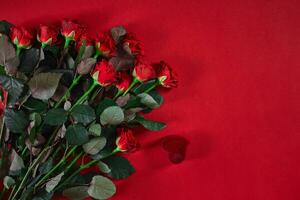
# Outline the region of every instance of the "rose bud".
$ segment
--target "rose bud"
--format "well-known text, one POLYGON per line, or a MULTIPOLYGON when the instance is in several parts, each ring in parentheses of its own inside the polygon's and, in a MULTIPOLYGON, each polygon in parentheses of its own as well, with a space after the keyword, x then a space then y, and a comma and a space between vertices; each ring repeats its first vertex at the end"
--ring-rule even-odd
POLYGON ((131 33, 128 34, 127 33, 123 41, 123 49, 128 53, 137 57, 145 55, 144 54, 144 48, 141 42, 138 39, 137 41, 136 37, 131 33))
POLYGON ((8 94, 9 93, 0 86, 0 117, 3 116, 4 111, 6 106, 8 94))
POLYGON ((127 90, 130 85, 132 81, 132 78, 127 72, 123 71, 119 73, 119 80, 117 84, 116 83, 116 88, 117 86, 118 90, 123 92, 127 90))
POLYGON ((23 27, 12 27, 10 33, 10 37, 12 42, 16 45, 17 49, 17 54, 18 56, 22 48, 29 49, 32 45, 33 34, 28 30, 23 27))
POLYGON ((114 53, 114 43, 110 35, 106 34, 101 34, 99 35, 98 35, 95 41, 96 53, 95 58, 96 58, 100 55, 105 55, 103 56, 109 57, 113 55, 114 53))
POLYGON ((70 41, 74 40, 77 41, 85 31, 85 28, 81 25, 71 21, 67 20, 63 20, 61 26, 61 33, 65 38, 65 45, 64 47, 65 49, 68 48, 70 41))
POLYGON ((139 149, 140 147, 140 145, 138 141, 134 136, 132 131, 130 129, 124 128, 120 128, 122 129, 118 129, 118 132, 119 136, 116 140, 116 144, 119 151, 126 152, 133 152, 139 149))
POLYGON ((97 83, 103 87, 104 87, 117 84, 117 73, 113 66, 105 60, 103 60, 99 63, 97 63, 92 73, 91 74, 93 78, 97 83))
POLYGON ((58 30, 55 29, 55 28, 43 25, 40 25, 37 36, 37 40, 42 43, 42 47, 44 48, 45 46, 50 45, 50 46, 56 43, 57 42, 58 30))
POLYGON ((156 73, 153 67, 153 66, 150 65, 142 62, 138 62, 134 67, 133 74, 132 72, 133 77, 139 81, 139 82, 143 82, 147 81, 156 77, 156 73))
POLYGON ((156 69, 157 77, 159 81, 159 84, 166 88, 177 87, 177 83, 178 83, 177 79, 177 75, 173 72, 171 67, 166 62, 162 61, 158 64, 154 65, 155 69, 156 69))

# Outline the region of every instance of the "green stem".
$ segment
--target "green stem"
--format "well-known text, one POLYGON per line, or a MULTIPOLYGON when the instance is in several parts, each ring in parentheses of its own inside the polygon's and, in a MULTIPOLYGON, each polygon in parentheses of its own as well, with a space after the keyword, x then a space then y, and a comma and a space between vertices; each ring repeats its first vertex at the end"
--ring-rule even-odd
POLYGON ((8 190, 3 186, 3 189, 0 195, 0 200, 3 200, 5 192, 8 190))
POLYGON ((19 193, 25 185, 26 182, 31 172, 45 155, 44 155, 48 150, 50 148, 47 148, 43 150, 35 160, 33 163, 28 169, 19 186, 14 195, 12 196, 12 200, 16 199, 19 193))
POLYGON ((151 87, 144 91, 144 93, 147 93, 154 89, 155 87, 159 85, 159 83, 157 80, 151 87))
POLYGON ((67 49, 68 48, 71 41, 71 38, 67 37, 65 39, 64 49, 67 49))
POLYGON ((68 94, 70 94, 71 91, 74 87, 75 86, 77 85, 82 76, 83 75, 79 75, 75 78, 74 76, 74 78, 71 85, 70 86, 58 102, 56 103, 55 108, 59 107, 61 103, 65 100, 68 94))
POLYGON ((16 51, 16 55, 19 56, 22 49, 20 46, 17 46, 16 51))
POLYGON ((139 84, 139 80, 136 78, 134 78, 131 84, 128 88, 123 94, 124 97, 138 82, 139 84))
POLYGON ((92 57, 96 59, 101 55, 103 55, 103 53, 101 51, 97 50, 96 49, 95 55, 92 57))
POLYGON ((47 174, 35 185, 35 189, 36 188, 42 184, 53 172, 61 166, 61 164, 62 164, 66 161, 68 157, 70 157, 73 152, 75 151, 78 146, 74 146, 67 154, 64 158, 59 161, 47 174))
POLYGON ((10 193, 8 200, 11 200, 13 194, 16 188, 16 185, 14 185, 10 193))
MULTIPOLYGON (((98 162, 100 161, 98 160, 93 160, 89 162, 83 165, 82 165, 66 179, 55 189, 55 191, 59 190, 63 187, 64 187, 66 183, 67 183, 83 170, 93 165, 98 162)), ((108 157, 120 151, 120 150, 118 147, 115 149, 109 154, 102 158, 103 159, 108 157)))
POLYGON ((118 91, 114 97, 113 99, 115 100, 116 98, 120 96, 123 92, 123 91, 118 89, 118 91))
POLYGON ((83 103, 86 99, 86 98, 93 90, 98 84, 97 81, 94 80, 92 84, 89 88, 76 102, 70 109, 69 111, 73 111, 71 110, 79 104, 83 103))
POLYGON ((78 160, 83 154, 83 152, 80 152, 72 161, 66 168, 65 171, 65 175, 67 173, 78 160))

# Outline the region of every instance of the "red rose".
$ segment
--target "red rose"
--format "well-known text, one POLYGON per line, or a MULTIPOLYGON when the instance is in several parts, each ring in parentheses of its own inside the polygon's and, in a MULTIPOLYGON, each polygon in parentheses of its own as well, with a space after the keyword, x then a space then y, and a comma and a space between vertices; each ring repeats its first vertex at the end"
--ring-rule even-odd
POLYGON ((169 88, 173 87, 177 87, 177 83, 178 83, 177 79, 177 75, 173 72, 171 67, 166 62, 162 61, 158 64, 154 65, 156 70, 158 80, 159 80, 160 85, 162 85, 164 87, 169 88))
POLYGON ((117 80, 117 73, 113 66, 105 60, 103 60, 99 63, 97 63, 92 73, 92 75, 93 79, 99 83, 102 87, 106 87, 107 86, 116 84, 117 80))
POLYGON ((140 145, 138 141, 134 136, 132 131, 130 129, 124 128, 120 128, 122 129, 118 129, 118 132, 119 136, 116 141, 116 144, 119 150, 123 152, 133 152, 139 149, 140 147, 140 145))
POLYGON ((98 35, 95 41, 95 46, 97 51, 101 51, 99 52, 106 56, 112 56, 114 53, 114 43, 110 35, 106 34, 102 34, 98 35))
POLYGON ((0 117, 3 116, 4 111, 6 106, 8 94, 9 93, 0 86, 0 117))
POLYGON ((125 91, 127 90, 130 85, 132 81, 132 78, 127 72, 123 71, 119 73, 119 80, 116 86, 119 90, 124 92, 125 91))
POLYGON ((55 28, 43 25, 40 25, 37 36, 37 40, 42 43, 43 46, 47 45, 51 45, 57 42, 58 31, 55 28))
POLYGON ((61 34, 65 37, 71 40, 75 40, 75 41, 79 39, 84 32, 85 30, 83 26, 74 22, 66 20, 63 20, 61 26, 61 34))
POLYGON ((32 45, 33 34, 28 30, 23 27, 12 27, 10 33, 10 37, 12 42, 19 48, 25 48, 27 49, 31 47, 32 45))
POLYGON ((141 42, 138 40, 136 38, 132 33, 130 33, 126 35, 123 41, 123 46, 124 50, 131 54, 135 56, 143 56, 144 54, 144 48, 141 42))
POLYGON ((156 73, 154 69, 151 65, 143 63, 144 62, 139 62, 134 66, 133 75, 134 77, 141 82, 143 82, 147 81, 156 77, 156 73))
POLYGON ((76 48, 79 49, 80 49, 80 48, 85 40, 86 43, 86 47, 89 46, 93 46, 94 44, 93 45, 93 40, 85 34, 83 34, 80 39, 76 44, 76 48))

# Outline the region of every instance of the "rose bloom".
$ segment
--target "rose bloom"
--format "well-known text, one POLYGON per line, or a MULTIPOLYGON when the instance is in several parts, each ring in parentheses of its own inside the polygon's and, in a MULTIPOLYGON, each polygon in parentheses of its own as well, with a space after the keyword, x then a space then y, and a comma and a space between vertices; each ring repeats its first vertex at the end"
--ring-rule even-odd
POLYGON ((58 30, 52 27, 43 25, 40 25, 37 36, 37 40, 43 44, 50 45, 55 44, 57 42, 58 30))
POLYGON ((103 60, 99 63, 97 63, 92 73, 91 74, 94 80, 98 82, 98 84, 104 87, 112 85, 115 85, 117 82, 117 73, 113 66, 105 60, 103 60))
POLYGON ((96 50, 100 51, 103 55, 108 56, 112 56, 114 53, 114 42, 110 36, 109 34, 101 34, 99 35, 98 35, 95 41, 95 44, 96 50))
POLYGON ((154 66, 156 70, 157 77, 161 86, 168 88, 175 87, 177 87, 178 82, 177 77, 177 76, 172 70, 171 66, 165 62, 163 61, 162 61, 159 63, 154 65, 154 66))
POLYGON ((136 138, 134 136, 132 130, 125 128, 121 128, 117 130, 119 131, 118 132, 119 136, 116 141, 116 144, 120 151, 125 152, 133 152, 139 149, 140 148, 140 144, 136 138))
POLYGON ((150 65, 142 62, 137 62, 134 67, 133 73, 132 74, 135 78, 141 82, 143 82, 147 81, 156 77, 156 73, 153 67, 153 66, 150 65))
POLYGON ((76 44, 76 49, 80 49, 80 48, 85 40, 86 43, 86 47, 89 46, 93 46, 94 44, 93 40, 88 36, 85 34, 83 34, 76 44))
POLYGON ((144 48, 141 42, 138 40, 136 38, 133 33, 128 33, 125 37, 123 41, 123 46, 124 50, 128 52, 128 53, 133 55, 139 57, 144 55, 144 48))
POLYGON ((5 89, 0 86, 0 117, 1 117, 3 116, 7 101, 8 93, 5 89))
POLYGON ((61 26, 61 33, 63 36, 71 39, 77 41, 85 31, 85 28, 81 25, 71 21, 67 20, 63 20, 61 26))
POLYGON ((10 31, 10 37, 12 42, 16 45, 20 47, 25 48, 27 49, 31 47, 32 45, 33 34, 28 30, 23 27, 12 27, 10 31))
POLYGON ((120 90, 123 91, 123 92, 127 90, 130 85, 132 81, 132 78, 127 72, 123 71, 119 73, 119 80, 117 84, 116 83, 116 87, 120 90))

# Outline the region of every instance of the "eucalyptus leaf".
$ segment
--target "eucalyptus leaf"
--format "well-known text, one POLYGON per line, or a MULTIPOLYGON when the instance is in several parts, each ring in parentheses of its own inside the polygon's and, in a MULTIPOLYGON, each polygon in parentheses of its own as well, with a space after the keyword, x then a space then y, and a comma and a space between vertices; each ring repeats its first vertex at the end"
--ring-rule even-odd
POLYGON ((0 22, 0 33, 3 33, 7 35, 7 37, 10 33, 10 29, 13 25, 10 23, 4 20, 3 20, 1 21, 0 22))
POLYGON ((96 63, 97 60, 94 58, 87 58, 83 60, 78 64, 76 71, 77 69, 78 74, 84 75, 90 73, 90 72, 96 63))
POLYGON ((3 181, 3 184, 6 189, 10 189, 15 183, 15 181, 12 177, 8 176, 6 176, 3 181))
POLYGON ((41 50, 37 48, 29 48, 31 49, 27 49, 23 50, 23 51, 20 57, 20 62, 19 71, 27 73, 30 73, 34 71, 34 70, 37 66, 39 62, 41 57, 40 58, 41 50))
POLYGON ((62 75, 63 74, 57 73, 45 72, 47 73, 41 73, 34 75, 31 79, 28 84, 33 97, 42 100, 47 100, 53 96, 58 86, 58 84, 62 75))
POLYGON ((79 104, 72 109, 71 114, 72 116, 75 120, 76 121, 80 123, 87 124, 95 120, 96 116, 93 108, 88 105, 80 104, 79 104))
POLYGON ((110 173, 111 171, 111 170, 107 164, 101 161, 100 160, 97 164, 101 172, 106 173, 110 173))
POLYGON ((141 98, 141 103, 152 109, 157 108, 161 105, 157 104, 159 103, 155 101, 153 97, 146 93, 143 93, 136 95, 141 98))
POLYGON ((107 108, 101 113, 100 118, 101 124, 105 125, 108 124, 113 125, 117 125, 124 121, 124 114, 122 109, 118 106, 112 106, 107 108))
POLYGON ((83 200, 87 197, 89 196, 87 191, 88 191, 89 186, 88 188, 88 186, 78 186, 70 188, 64 190, 63 192, 63 196, 67 197, 72 200, 83 200))
POLYGON ((21 170, 21 169, 25 167, 23 159, 21 158, 15 150, 12 150, 11 157, 11 164, 9 169, 10 173, 14 173, 21 170))
POLYGON ((25 103, 23 105, 26 109, 32 112, 42 113, 43 112, 47 109, 48 104, 40 100, 30 97, 29 97, 25 103))
POLYGON ((64 172, 61 173, 54 177, 49 181, 46 183, 46 191, 49 193, 58 185, 64 175, 64 172))
POLYGON ((66 138, 67 142, 71 145, 82 145, 88 142, 89 141, 88 132, 82 125, 77 124, 68 126, 66 132, 66 138))
POLYGON ((116 192, 116 188, 113 182, 109 179, 105 177, 98 175, 99 176, 94 176, 91 183, 90 182, 90 186, 88 189, 88 194, 92 197, 98 200, 106 199, 112 197, 116 192))
POLYGON ((21 81, 9 76, 4 75, 0 75, 0 85, 8 92, 9 96, 9 100, 11 103, 15 103, 19 98, 22 93, 24 85, 21 81))
POLYGON ((94 155, 96 154, 105 147, 106 143, 106 138, 102 137, 98 137, 91 139, 91 140, 82 146, 85 153, 92 154, 90 155, 94 155))
POLYGON ((166 124, 161 122, 154 121, 145 119, 144 117, 140 116, 137 115, 133 121, 132 119, 132 122, 136 122, 140 124, 145 128, 152 131, 157 131, 162 129, 166 127, 166 124))
POLYGON ((104 163, 106 163, 111 171, 110 170, 109 174, 112 178, 119 179, 123 179, 129 176, 135 172, 135 170, 128 160, 125 158, 121 156, 112 156, 104 160, 104 163))
POLYGON ((67 120, 68 117, 64 109, 60 108, 53 108, 49 110, 46 115, 44 121, 45 119, 45 123, 53 126, 60 125, 64 124, 67 120))
POLYGON ((17 111, 12 109, 6 108, 4 114, 4 119, 6 127, 11 131, 17 133, 21 133, 25 132, 25 128, 26 129, 29 122, 28 118, 23 111, 17 111))
POLYGON ((15 49, 13 45, 13 44, 9 42, 8 36, 5 35, 0 33, 0 64, 1 66, 5 66, 6 71, 10 74, 15 74, 17 70, 17 66, 18 66, 20 61, 19 60, 18 55, 17 57, 15 49))
POLYGON ((90 125, 89 130, 90 135, 96 136, 100 136, 101 135, 101 131, 102 129, 100 124, 94 123, 90 125))
POLYGON ((96 109, 96 115, 98 116, 108 107, 112 106, 116 106, 117 104, 113 100, 108 98, 104 98, 98 105, 96 109))

